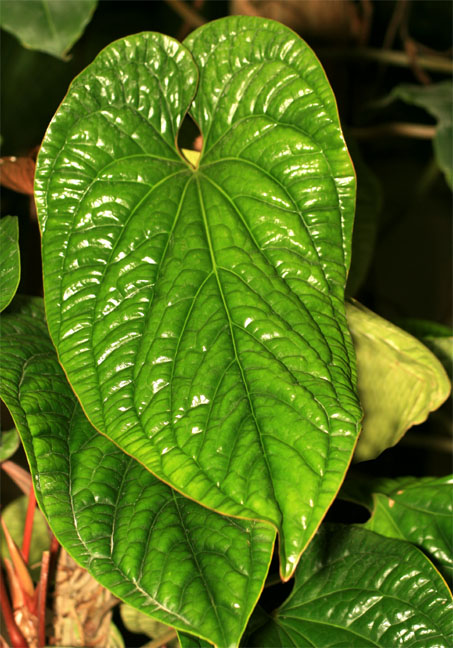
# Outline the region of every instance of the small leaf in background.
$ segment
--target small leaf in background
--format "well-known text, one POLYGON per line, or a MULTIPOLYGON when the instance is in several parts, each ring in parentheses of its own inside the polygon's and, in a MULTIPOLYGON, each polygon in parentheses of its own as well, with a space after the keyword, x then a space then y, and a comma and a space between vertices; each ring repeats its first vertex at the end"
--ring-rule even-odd
POLYGON ((0 443, 0 462, 7 460, 14 455, 19 446, 20 441, 18 433, 15 427, 11 429, 1 432, 0 443))
POLYGON ((356 461, 363 461, 373 459, 386 449, 396 444, 409 428, 426 420, 430 412, 436 410, 447 398, 451 390, 451 384, 441 363, 427 347, 411 335, 354 301, 347 305, 347 317, 357 356, 359 394, 364 412, 363 426, 354 455, 356 461))
POLYGON ((17 192, 32 196, 34 192, 34 176, 36 164, 33 158, 29 157, 16 157, 4 157, 0 158, 0 185, 17 192))
MULTIPOLYGON (((78 563, 115 595, 161 622, 204 637, 219 645, 233 645, 238 642, 263 587, 272 554, 275 532, 269 525, 221 516, 174 491, 93 428, 86 418, 68 383, 49 338, 43 330, 45 323, 42 299, 15 299, 11 309, 1 317, 2 340, 7 350, 0 358, 0 393, 18 426, 34 479, 37 498, 57 538, 78 563)), ((68 598, 67 594, 62 596, 62 605, 68 598)))
MULTIPOLYGON (((31 568, 31 575, 36 582, 39 577, 40 570, 39 566, 43 551, 48 550, 50 546, 50 535, 48 526, 44 517, 39 509, 35 507, 29 558, 29 564, 31 568)), ((19 547, 22 545, 22 541, 28 505, 28 498, 24 496, 20 496, 3 509, 2 516, 11 535, 14 540, 19 547)), ((3 532, 1 534, 1 552, 2 558, 9 555, 3 532)))
POLYGON ((15 216, 6 216, 0 219, 0 313, 9 305, 17 290, 20 279, 20 264, 19 235, 18 218, 15 216))
POLYGON ((444 81, 423 86, 408 84, 402 84, 395 87, 390 94, 390 98, 397 99, 423 108, 437 120, 437 129, 433 143, 435 155, 439 166, 445 175, 448 185, 453 189, 453 85, 451 81, 444 81))
POLYGON ((160 639, 163 646, 164 643, 168 648, 178 648, 178 641, 176 631, 172 628, 155 620, 149 616, 139 611, 138 609, 126 604, 120 604, 120 610, 121 618, 126 628, 131 632, 139 634, 144 634, 155 640, 160 639))
POLYGON ((266 624, 248 638, 247 646, 282 648, 290 646, 317 648, 386 648, 403 645, 407 648, 436 648, 452 646, 451 623, 453 608, 450 592, 440 574, 422 552, 407 542, 383 537, 368 530, 352 526, 327 525, 322 527, 304 554, 296 572, 294 588, 286 602, 269 616, 266 624))
POLYGON ((43 239, 43 262, 47 319, 61 363, 92 425, 159 478, 192 499, 223 514, 265 521, 280 531, 281 573, 288 579, 339 488, 352 455, 362 414, 357 396, 355 358, 344 311, 344 288, 350 260, 355 196, 355 176, 340 127, 335 99, 322 67, 310 48, 293 32, 277 22, 252 17, 236 16, 205 24, 181 43, 152 31, 122 39, 108 46, 74 81, 48 129, 37 161, 36 194, 43 239), (187 108, 203 135, 203 151, 197 168, 188 165, 175 144, 187 108))
POLYGON ((24 47, 45 52, 63 59, 74 43, 79 39, 92 16, 97 4, 97 0, 2 0, 0 16, 0 26, 18 38, 24 47))
POLYGON ((125 644, 121 633, 117 627, 114 623, 110 623, 110 629, 108 637, 108 642, 105 648, 129 648, 125 644))

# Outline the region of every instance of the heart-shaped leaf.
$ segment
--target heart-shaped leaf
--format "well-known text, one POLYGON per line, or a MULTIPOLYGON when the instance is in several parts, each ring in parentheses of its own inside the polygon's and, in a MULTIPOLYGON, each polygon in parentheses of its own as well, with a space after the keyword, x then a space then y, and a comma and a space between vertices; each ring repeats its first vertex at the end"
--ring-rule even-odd
POLYGON ((347 305, 347 316, 356 351, 359 377, 359 392, 364 412, 363 428, 356 448, 355 459, 361 461, 373 459, 386 449, 396 444, 410 427, 425 421, 431 411, 435 410, 447 399, 451 389, 451 384, 441 363, 427 347, 411 335, 355 301, 347 305))
POLYGON ((93 425, 165 482, 204 505, 226 514, 268 521, 280 530, 281 573, 288 578, 339 488, 353 451, 361 413, 355 390, 354 352, 346 325, 343 296, 350 253, 355 187, 354 173, 341 132, 334 97, 321 66, 310 49, 292 31, 272 21, 248 17, 233 17, 207 24, 192 34, 184 45, 160 34, 145 33, 114 42, 74 81, 49 128, 38 159, 36 193, 42 232, 46 308, 50 331, 66 373, 93 425), (204 148, 197 169, 184 160, 176 145, 179 126, 188 108, 203 133, 204 148))
POLYGON ((45 52, 60 58, 65 58, 66 53, 79 38, 90 19, 97 5, 97 0, 34 0, 27 0, 19 2, 15 0, 2 0, 2 10, 0 16, 0 24, 2 28, 16 36, 25 47, 45 52))
POLYGON ((0 391, 18 426, 31 467, 38 501, 56 536, 69 553, 101 583, 120 598, 160 621, 201 636, 221 647, 237 644, 263 586, 271 557, 275 533, 268 525, 222 516, 185 498, 157 479, 142 466, 93 429, 73 394, 45 331, 43 306, 40 300, 15 301, 16 308, 1 317, 4 350, 1 357, 0 391))
POLYGON ((15 294, 19 284, 20 278, 20 262, 19 239, 18 218, 15 216, 6 216, 0 219, 0 313, 9 305, 15 294))
POLYGON ((408 648, 436 648, 452 645, 451 624, 453 609, 451 595, 442 578, 427 558, 416 548, 404 541, 385 538, 370 531, 354 527, 323 526, 305 553, 296 572, 294 588, 289 598, 268 620, 263 627, 247 639, 246 646, 285 648, 291 646, 317 648, 386 648, 403 645, 408 648))

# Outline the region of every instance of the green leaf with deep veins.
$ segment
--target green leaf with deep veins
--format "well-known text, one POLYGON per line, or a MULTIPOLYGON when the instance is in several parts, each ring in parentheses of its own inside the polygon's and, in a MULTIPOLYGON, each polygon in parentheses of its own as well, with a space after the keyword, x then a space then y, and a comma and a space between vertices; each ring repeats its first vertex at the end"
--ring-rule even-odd
POLYGON ((17 290, 20 279, 20 260, 18 220, 17 216, 6 216, 0 219, 0 312, 4 310, 9 304, 13 298, 17 290))
POLYGON ((406 539, 424 550, 439 568, 449 583, 453 585, 453 527, 452 523, 453 509, 453 475, 440 478, 428 477, 422 478, 404 477, 397 479, 383 479, 372 481, 367 486, 372 493, 373 500, 370 520, 365 523, 365 527, 385 536, 406 539))
POLYGON ((73 83, 49 128, 38 159, 36 194, 42 235, 46 309, 50 332, 66 374, 92 424, 161 479, 193 499, 224 514, 268 521, 280 531, 281 574, 288 579, 340 486, 354 449, 361 414, 357 396, 354 352, 344 316, 344 288, 349 264, 355 193, 354 173, 340 128, 334 96, 322 68, 312 51, 294 32, 274 21, 242 16, 213 21, 192 33, 183 45, 161 34, 144 33, 117 41, 106 48, 73 83), (196 169, 179 152, 176 137, 188 109, 203 134, 204 146, 196 169))
POLYGON ((68 552, 102 584, 123 600, 162 622, 201 636, 223 648, 237 644, 263 587, 271 557, 275 533, 268 525, 222 516, 185 498, 157 479, 137 462, 92 428, 70 388, 45 329, 43 304, 40 299, 15 300, 9 312, 1 317, 3 349, 0 368, 0 394, 9 408, 18 427, 30 464, 38 501, 55 535, 68 552))
POLYGON ((387 648, 403 645, 407 648, 446 648, 452 645, 451 624, 453 609, 450 592, 442 578, 429 560, 415 547, 404 541, 386 538, 365 529, 329 525, 321 528, 304 555, 296 572, 294 588, 290 596, 281 607, 270 615, 266 623, 245 640, 245 646, 284 648, 292 646, 299 648, 387 648))

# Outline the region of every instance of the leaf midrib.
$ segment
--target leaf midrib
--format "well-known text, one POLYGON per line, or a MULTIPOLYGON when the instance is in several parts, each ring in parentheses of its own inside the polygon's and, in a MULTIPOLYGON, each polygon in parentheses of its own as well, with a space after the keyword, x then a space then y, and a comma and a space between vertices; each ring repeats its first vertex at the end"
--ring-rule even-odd
POLYGON ((206 239, 208 246, 213 270, 216 280, 230 331, 230 337, 236 362, 240 372, 242 381, 258 435, 258 438, 262 453, 267 468, 268 476, 268 482, 272 489, 274 501, 282 518, 282 512, 276 496, 275 490, 272 478, 272 474, 262 438, 262 434, 255 411, 249 388, 238 353, 233 328, 233 324, 226 302, 222 284, 218 272, 218 267, 211 238, 209 226, 198 175, 195 176, 199 201, 204 227, 206 239))

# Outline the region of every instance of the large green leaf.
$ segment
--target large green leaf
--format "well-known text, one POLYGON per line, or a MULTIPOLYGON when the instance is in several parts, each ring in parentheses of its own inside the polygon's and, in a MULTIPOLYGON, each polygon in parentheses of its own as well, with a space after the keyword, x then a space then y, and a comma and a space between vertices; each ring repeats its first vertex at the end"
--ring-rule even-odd
POLYGON ((388 537, 400 538, 408 540, 421 548, 433 559, 449 582, 453 584, 453 530, 452 526, 453 506, 453 476, 438 478, 431 477, 419 478, 406 477, 397 479, 383 479, 371 482, 370 489, 373 494, 372 514, 364 527, 388 537))
POLYGON ((453 89, 452 80, 421 86, 410 84, 400 84, 393 89, 390 97, 400 99, 406 102, 423 108, 437 120, 437 128, 433 143, 435 155, 440 168, 441 168, 450 187, 453 188, 453 89))
POLYGON ((49 340, 43 332, 43 307, 39 300, 13 302, 17 307, 1 317, 3 346, 0 367, 0 391, 17 424, 29 459, 38 499, 53 531, 67 551, 102 584, 123 600, 161 621, 201 636, 221 647, 237 644, 263 586, 271 557, 275 533, 268 525, 221 516, 175 492, 92 428, 72 392, 49 340))
POLYGON ((451 624, 453 609, 451 595, 442 578, 430 562, 418 549, 403 541, 385 538, 370 531, 358 528, 329 526, 321 529, 304 555, 296 572, 294 588, 289 598, 247 642, 247 646, 282 648, 294 647, 327 648, 387 648, 403 645, 408 648, 445 648, 452 645, 451 624))
POLYGON ((347 304, 347 316, 357 355, 359 393, 364 411, 363 428, 356 448, 355 459, 361 461, 372 459, 379 455, 383 450, 396 444, 409 428, 424 421, 430 413, 439 407, 447 398, 451 390, 451 385, 443 366, 428 348, 411 335, 374 313, 357 302, 347 304))
POLYGON ((45 52, 60 58, 64 58, 67 52, 83 33, 85 27, 89 22, 97 4, 97 0, 2 0, 0 16, 0 26, 17 37, 25 47, 45 52))
POLYGON ((114 42, 75 80, 49 128, 38 161, 36 192, 43 241, 45 296, 50 331, 66 373, 93 425, 163 480, 190 497, 225 514, 269 521, 279 529, 282 572, 288 579, 339 487, 353 450, 361 414, 355 391, 354 352, 345 321, 343 294, 350 253, 355 186, 353 169, 341 134, 334 97, 319 62, 301 39, 279 23, 258 18, 233 17, 210 23, 193 33, 184 45, 160 34, 145 33, 114 42), (197 169, 183 160, 176 145, 179 126, 189 107, 204 136, 204 149, 197 169))
POLYGON ((19 241, 18 218, 15 216, 6 216, 0 219, 0 312, 6 308, 14 297, 20 281, 20 260, 19 241))

